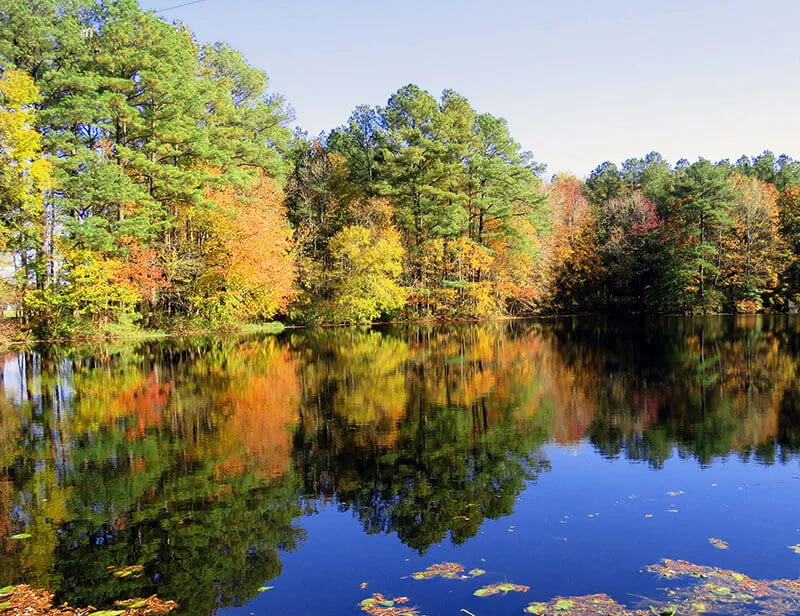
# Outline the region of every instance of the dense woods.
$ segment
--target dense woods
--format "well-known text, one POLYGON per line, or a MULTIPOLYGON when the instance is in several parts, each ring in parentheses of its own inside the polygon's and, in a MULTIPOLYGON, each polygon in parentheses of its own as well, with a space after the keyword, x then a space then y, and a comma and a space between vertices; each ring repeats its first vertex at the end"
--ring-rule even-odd
POLYGON ((280 319, 307 323, 433 318, 445 319, 591 311, 684 313, 794 311, 800 294, 800 162, 769 152, 732 161, 669 162, 656 152, 619 163, 603 162, 585 179, 560 174, 553 176, 514 140, 504 118, 475 110, 464 96, 447 89, 438 98, 412 84, 399 88, 382 107, 358 106, 342 125, 314 138, 288 127, 293 117, 285 100, 267 89, 267 76, 226 44, 203 44, 185 27, 141 10, 135 0, 0 0, 0 241, 3 252, 2 299, 13 322, 40 335, 55 336, 111 325, 195 329, 280 319))

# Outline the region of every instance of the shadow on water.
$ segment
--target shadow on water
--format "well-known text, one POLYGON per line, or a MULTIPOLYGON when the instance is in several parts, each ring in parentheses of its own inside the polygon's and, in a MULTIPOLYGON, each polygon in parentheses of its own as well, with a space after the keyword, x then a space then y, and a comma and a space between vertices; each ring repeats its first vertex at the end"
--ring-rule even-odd
POLYGON ((408 326, 371 329, 299 330, 268 338, 199 338, 101 348, 47 348, 5 358, 0 424, 0 585, 24 581, 58 590, 58 598, 74 604, 106 605, 115 599, 156 593, 181 604, 186 613, 206 615, 220 607, 241 605, 256 596, 263 583, 281 574, 281 555, 303 546, 302 519, 330 501, 359 520, 365 534, 389 533, 420 554, 445 539, 460 545, 476 535, 487 520, 510 515, 520 494, 551 468, 542 445, 590 442, 603 457, 645 461, 657 470, 675 455, 706 465, 730 455, 764 464, 786 463, 800 448, 800 324, 795 318, 758 316, 696 319, 565 319, 456 326, 408 326), (143 564, 143 572, 122 578, 110 574, 114 567, 143 564), (23 531, 30 539, 10 539, 23 531))

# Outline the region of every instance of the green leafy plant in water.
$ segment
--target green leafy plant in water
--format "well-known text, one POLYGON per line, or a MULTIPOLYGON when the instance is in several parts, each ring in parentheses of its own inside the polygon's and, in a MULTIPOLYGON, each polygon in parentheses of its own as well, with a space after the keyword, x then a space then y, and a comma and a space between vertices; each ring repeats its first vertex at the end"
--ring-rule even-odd
POLYGON ((628 609, 618 603, 607 594, 593 594, 589 595, 568 597, 556 597, 546 602, 532 602, 524 609, 525 613, 540 615, 561 613, 573 616, 652 616, 652 612, 634 609, 628 609))
POLYGON ((144 565, 132 565, 118 568, 109 565, 108 570, 111 575, 118 578, 139 577, 141 576, 144 570, 144 565))
POLYGON ((465 580, 482 575, 486 574, 485 570, 477 568, 471 569, 465 575, 463 566, 457 563, 449 562, 437 563, 431 565, 424 570, 413 573, 411 577, 416 580, 420 580, 431 579, 437 577, 441 577, 445 579, 454 579, 465 580))
POLYGON ((513 584, 511 583, 497 583, 499 584, 487 585, 473 592, 474 596, 481 597, 481 598, 498 594, 506 594, 509 592, 526 592, 531 589, 529 586, 513 584))
POLYGON ((408 597, 399 597, 392 599, 388 599, 379 593, 374 593, 372 596, 361 601, 359 605, 362 610, 374 616, 418 616, 418 611, 414 608, 404 606, 399 608, 399 606, 408 602, 408 597))

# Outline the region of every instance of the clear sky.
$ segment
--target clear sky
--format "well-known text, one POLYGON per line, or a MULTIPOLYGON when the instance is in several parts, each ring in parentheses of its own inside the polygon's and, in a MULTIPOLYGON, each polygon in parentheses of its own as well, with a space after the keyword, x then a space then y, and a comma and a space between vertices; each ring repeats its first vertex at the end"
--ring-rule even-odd
MULTIPOLYGON (((693 160, 701 155, 714 160, 757 154, 765 149, 800 157, 800 0, 527 0, 208 0, 159 14, 165 19, 184 21, 202 41, 225 41, 242 52, 250 63, 268 72, 271 90, 282 93, 295 110, 297 124, 313 135, 343 124, 357 104, 382 105, 400 86, 414 82, 435 95, 449 87, 466 96, 477 110, 508 118, 513 137, 549 167, 547 172, 568 171, 583 176, 605 159, 616 162, 657 149, 673 163, 682 156, 693 160)), ((163 9, 188 0, 140 0, 144 9, 163 9)))

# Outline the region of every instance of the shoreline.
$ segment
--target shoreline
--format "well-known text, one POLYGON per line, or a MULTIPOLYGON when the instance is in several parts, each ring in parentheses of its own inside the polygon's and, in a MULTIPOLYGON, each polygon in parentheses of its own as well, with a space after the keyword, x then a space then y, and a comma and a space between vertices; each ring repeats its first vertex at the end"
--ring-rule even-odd
POLYGON ((739 313, 727 312, 700 314, 685 314, 627 313, 609 314, 588 312, 584 313, 545 314, 518 316, 496 316, 481 318, 456 318, 452 319, 434 318, 399 320, 375 321, 367 323, 336 323, 288 324, 276 321, 260 324, 246 324, 230 327, 210 329, 164 330, 136 330, 115 332, 111 330, 92 335, 79 334, 71 337, 15 340, 7 340, 4 344, 5 348, 10 350, 41 345, 80 344, 94 344, 124 342, 148 342, 168 339, 207 336, 279 335, 287 330, 361 328, 400 326, 431 326, 470 325, 497 322, 558 320, 576 318, 612 318, 616 319, 645 318, 689 319, 715 317, 745 317, 770 316, 797 317, 798 313, 739 313))

